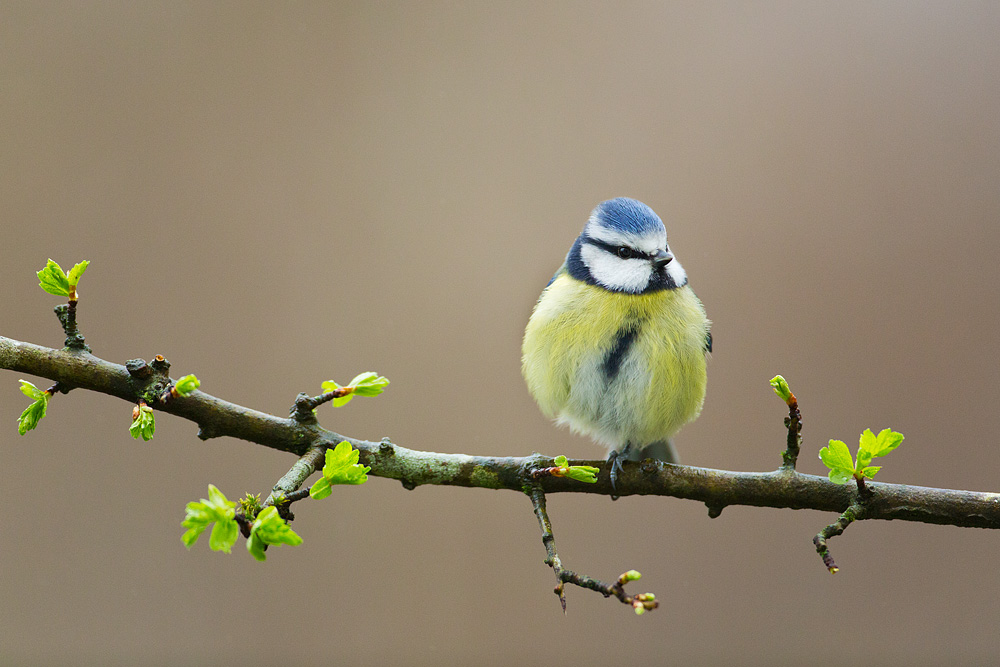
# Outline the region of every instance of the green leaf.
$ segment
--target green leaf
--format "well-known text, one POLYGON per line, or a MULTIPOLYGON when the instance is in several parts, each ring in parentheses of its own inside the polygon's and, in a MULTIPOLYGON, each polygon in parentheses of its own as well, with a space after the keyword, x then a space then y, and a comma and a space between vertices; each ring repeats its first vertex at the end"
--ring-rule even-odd
POLYGON ((333 484, 360 484, 367 481, 367 473, 371 468, 359 464, 360 452, 352 447, 347 441, 342 441, 333 450, 327 449, 326 454, 326 463, 323 470, 324 477, 329 478, 333 484))
POLYGON ((261 539, 254 534, 251 534, 251 536, 247 541, 247 551, 258 561, 266 561, 266 554, 264 549, 265 545, 261 539))
POLYGON ((231 547, 235 544, 238 534, 238 523, 234 520, 232 521, 216 521, 210 536, 209 546, 214 551, 223 551, 226 553, 231 553, 231 547))
POLYGON ((827 467, 831 469, 841 468, 854 470, 853 459, 847 446, 843 441, 835 440, 829 440, 829 447, 824 447, 820 449, 819 457, 827 467))
POLYGON ((132 423, 129 429, 131 436, 136 439, 141 437, 144 441, 148 441, 153 438, 155 427, 155 420, 152 408, 147 405, 140 405, 138 415, 132 423))
POLYGON ((335 407, 341 407, 345 405, 351 401, 354 397, 353 391, 344 396, 336 398, 332 400, 332 405, 335 407))
POLYGON ((555 467, 568 467, 568 460, 566 456, 561 455, 556 457, 555 457, 553 462, 555 467))
POLYGON ((238 525, 235 520, 235 503, 228 500, 216 486, 209 484, 209 499, 203 499, 199 502, 189 502, 186 507, 186 516, 181 525, 188 530, 182 535, 182 542, 189 549, 210 524, 215 523, 210 539, 210 546, 212 550, 229 553, 238 536, 238 525))
POLYGON ((854 477, 853 473, 839 468, 829 472, 828 477, 831 482, 842 485, 847 483, 854 477))
POLYGON ((339 484, 361 484, 366 482, 370 467, 359 464, 360 452, 352 448, 349 442, 343 441, 334 448, 326 450, 325 455, 326 462, 322 471, 323 477, 315 482, 310 489, 310 496, 317 500, 329 496, 332 492, 332 486, 339 484))
POLYGON ((378 375, 373 372, 364 372, 354 377, 348 384, 348 386, 353 386, 355 387, 364 382, 376 377, 378 375))
POLYGON ((33 430, 45 415, 47 410, 48 396, 44 395, 42 398, 37 399, 26 408, 21 414, 18 419, 18 431, 19 435, 23 435, 28 431, 33 430))
POLYGON ((40 281, 39 285, 44 291, 57 296, 69 296, 69 281, 63 269, 53 260, 49 258, 46 266, 36 274, 40 281))
POLYGON ((859 470, 869 465, 872 458, 871 452, 867 451, 863 449, 859 448, 857 459, 857 463, 855 467, 856 470, 859 470))
POLYGON ((355 395, 362 396, 375 396, 381 394, 389 383, 387 379, 373 372, 366 372, 355 376, 348 385, 342 386, 331 380, 322 383, 322 392, 326 393, 345 388, 351 390, 346 395, 333 399, 332 403, 334 407, 340 407, 350 402, 355 395))
POLYGON ((903 433, 894 432, 891 428, 886 428, 879 433, 872 448, 873 457, 883 457, 898 447, 904 439, 903 433))
POLYGON ((325 477, 321 477, 311 486, 309 491, 310 497, 316 500, 322 499, 332 494, 332 484, 331 480, 325 477))
POLYGON ((31 399, 38 400, 47 396, 46 392, 40 389, 32 383, 24 380, 18 380, 21 384, 20 391, 31 399))
POLYGON ((280 516, 274 506, 268 506, 260 512, 251 527, 251 535, 247 543, 248 552, 258 561, 266 561, 266 555, 264 549, 265 545, 277 545, 286 544, 294 546, 302 543, 302 538, 292 530, 280 516))
POLYGON ((777 396, 787 403, 790 399, 792 395, 788 384, 784 378, 780 375, 777 375, 770 380, 770 384, 777 396))
POLYGON ((876 473, 880 470, 882 466, 869 466, 862 469, 861 472, 863 477, 872 478, 874 477, 876 473))
POLYGON ((352 380, 351 385, 355 387, 354 393, 360 396, 376 396, 382 393, 387 385, 389 384, 389 380, 373 372, 369 372, 360 375, 352 380))
POLYGON ((567 468, 566 476, 577 481, 589 483, 597 483, 597 478, 596 476, 599 471, 599 468, 588 466, 571 466, 567 468))
POLYGON ((84 260, 73 267, 70 271, 67 277, 67 281, 69 285, 75 287, 78 283, 80 278, 88 267, 90 262, 88 260, 84 260))
POLYGON ((200 382, 195 375, 189 374, 179 379, 175 384, 175 391, 181 396, 185 396, 191 393, 200 387, 200 382))
POLYGON ((845 484, 855 475, 855 468, 853 459, 848 448, 844 442, 837 440, 830 440, 828 447, 820 448, 819 457, 830 470, 829 479, 836 484, 845 484))
POLYGON ((870 429, 866 429, 860 434, 859 445, 859 452, 874 452, 876 441, 876 437, 870 429))

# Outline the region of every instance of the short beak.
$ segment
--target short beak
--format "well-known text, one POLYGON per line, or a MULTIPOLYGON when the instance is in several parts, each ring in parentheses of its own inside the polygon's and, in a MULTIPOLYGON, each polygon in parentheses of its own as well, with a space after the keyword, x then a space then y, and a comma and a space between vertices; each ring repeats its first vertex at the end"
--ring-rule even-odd
POLYGON ((657 250, 655 254, 652 255, 651 260, 654 264, 660 267, 664 266, 672 261, 675 257, 667 250, 657 250))

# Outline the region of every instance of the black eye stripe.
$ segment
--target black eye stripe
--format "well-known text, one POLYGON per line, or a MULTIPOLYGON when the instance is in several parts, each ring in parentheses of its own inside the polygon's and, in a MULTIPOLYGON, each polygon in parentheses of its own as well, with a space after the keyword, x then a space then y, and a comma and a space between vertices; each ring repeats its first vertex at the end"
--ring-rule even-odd
POLYGON ((629 246, 612 244, 593 238, 587 238, 586 242, 602 249, 611 254, 625 259, 634 258, 647 259, 649 255, 629 246))

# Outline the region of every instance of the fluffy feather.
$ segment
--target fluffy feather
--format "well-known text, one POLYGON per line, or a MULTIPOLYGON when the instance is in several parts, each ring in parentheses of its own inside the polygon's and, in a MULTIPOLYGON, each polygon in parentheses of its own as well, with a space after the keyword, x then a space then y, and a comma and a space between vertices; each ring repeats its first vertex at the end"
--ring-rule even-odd
POLYGON ((523 344, 522 370, 530 392, 546 415, 618 451, 627 443, 638 448, 662 442, 661 450, 670 446, 665 442, 700 413, 706 390, 705 344, 710 324, 700 301, 688 286, 636 294, 609 290, 574 278, 562 270, 543 292, 528 323, 523 344), (605 364, 623 337, 630 332, 631 338, 612 375, 605 364))

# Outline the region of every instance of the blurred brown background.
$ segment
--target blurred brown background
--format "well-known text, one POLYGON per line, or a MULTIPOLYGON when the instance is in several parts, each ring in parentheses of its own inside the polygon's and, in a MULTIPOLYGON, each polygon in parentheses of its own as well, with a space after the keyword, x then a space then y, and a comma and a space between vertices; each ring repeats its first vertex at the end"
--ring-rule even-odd
MULTIPOLYGON (((704 414, 678 438, 685 463, 738 470, 769 470, 780 463, 783 409, 766 382, 780 371, 803 403, 806 442, 800 470, 823 474, 815 452, 831 437, 855 443, 861 429, 891 426, 908 437, 880 475, 882 481, 1000 492, 997 445, 1000 199, 1000 6, 993 3, 373 3, 29 2, 0 9, 1 335, 58 347, 63 337, 33 274, 50 256, 67 266, 87 257, 80 321, 95 354, 114 361, 165 354, 177 376, 195 371, 210 394, 283 415, 297 393, 374 369, 393 381, 385 396, 322 412, 322 423, 344 433, 449 453, 602 455, 590 442, 553 427, 538 413, 519 377, 519 338, 534 301, 597 202, 625 193, 655 208, 713 321, 716 345, 704 414)), ((236 440, 198 441, 194 424, 161 415, 152 443, 128 438, 129 405, 83 391, 56 398, 39 430, 18 438, 14 421, 27 402, 6 372, 0 402, 0 481, 6 497, 0 551, 0 664, 494 664, 986 664, 1000 657, 995 532, 901 523, 858 523, 830 544, 843 571, 827 575, 809 540, 833 515, 732 507, 712 521, 697 503, 665 498, 552 497, 557 545, 568 566, 605 579, 635 567, 665 606, 641 618, 591 592, 570 589, 568 615, 560 613, 529 501, 515 493, 426 487, 410 492, 382 478, 297 509, 302 547, 276 549, 259 565, 238 545, 231 557, 180 545, 183 506, 215 483, 231 497, 268 490, 294 458, 236 440)))

